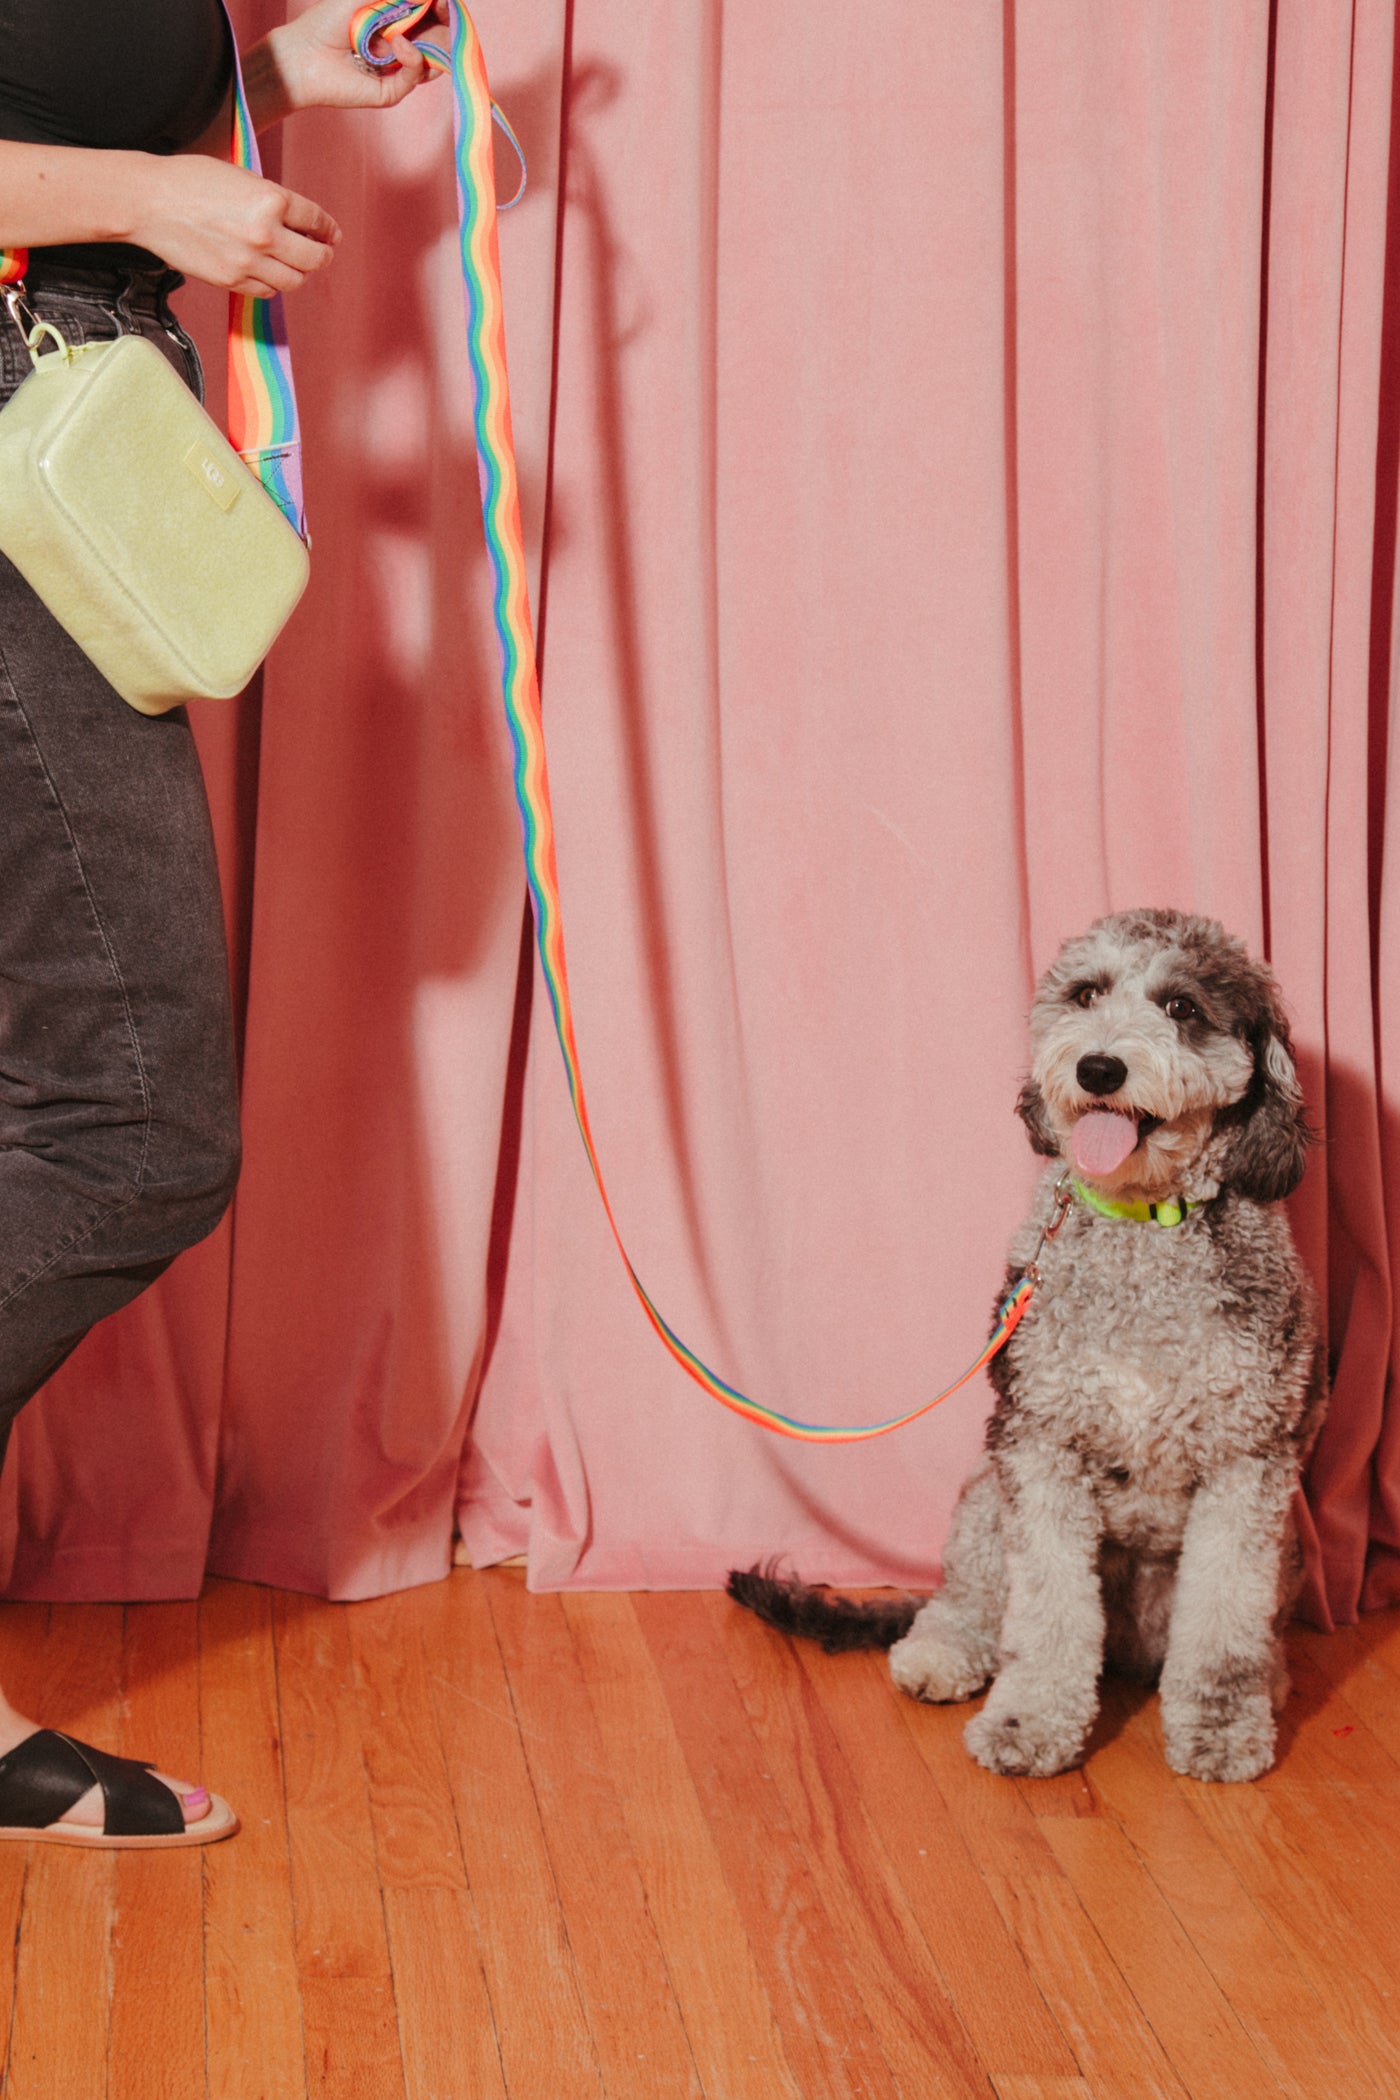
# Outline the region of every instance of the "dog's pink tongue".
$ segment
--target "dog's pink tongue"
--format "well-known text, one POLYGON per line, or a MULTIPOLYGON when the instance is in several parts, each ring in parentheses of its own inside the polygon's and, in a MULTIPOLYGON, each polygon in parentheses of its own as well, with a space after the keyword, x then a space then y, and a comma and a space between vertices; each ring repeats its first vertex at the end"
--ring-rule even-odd
POLYGON ((1090 1111, 1081 1117, 1074 1127, 1071 1144, 1075 1164, 1081 1171, 1094 1176, 1103 1176, 1111 1173, 1127 1159, 1138 1143, 1137 1120, 1123 1114, 1103 1111, 1090 1111))

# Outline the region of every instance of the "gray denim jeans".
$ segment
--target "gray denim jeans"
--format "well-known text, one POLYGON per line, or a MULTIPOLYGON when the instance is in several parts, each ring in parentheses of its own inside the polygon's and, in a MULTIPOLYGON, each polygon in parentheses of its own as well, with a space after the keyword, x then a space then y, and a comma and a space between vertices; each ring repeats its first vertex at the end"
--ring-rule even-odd
MULTIPOLYGON (((128 1302, 219 1221, 233 1192, 239 1158, 236 1076, 220 894, 202 775, 185 711, 144 718, 121 700, 2 555, 0 559, 0 1452, 14 1416, 95 1322, 128 1302)), ((134 329, 153 340, 192 386, 200 386, 198 359, 166 304, 174 273, 89 272, 55 266, 30 272, 30 304, 71 340, 92 340, 134 329)), ((0 399, 8 399, 31 368, 21 336, 0 308, 0 399)))

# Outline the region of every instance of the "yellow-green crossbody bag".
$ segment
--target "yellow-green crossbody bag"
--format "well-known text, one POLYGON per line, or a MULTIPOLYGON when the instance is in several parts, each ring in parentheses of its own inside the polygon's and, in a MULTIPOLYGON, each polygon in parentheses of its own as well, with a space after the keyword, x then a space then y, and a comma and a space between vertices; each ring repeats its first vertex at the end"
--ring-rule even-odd
POLYGON ((121 696, 142 713, 158 714, 194 696, 230 698, 246 686, 302 594, 309 572, 307 546, 157 348, 137 334, 71 348, 46 324, 28 335, 35 367, 0 413, 0 548, 121 696))
MULTIPOLYGON (((0 292, 35 366, 0 413, 0 548, 123 698, 142 713, 159 714, 194 696, 230 698, 247 685, 305 588, 309 572, 296 402, 280 297, 231 296, 229 312, 229 439, 225 438, 159 351, 139 334, 73 347, 32 308, 25 293, 26 249, 0 247, 0 292)), ((256 174, 260 164, 231 23, 234 64, 232 160, 256 174)))

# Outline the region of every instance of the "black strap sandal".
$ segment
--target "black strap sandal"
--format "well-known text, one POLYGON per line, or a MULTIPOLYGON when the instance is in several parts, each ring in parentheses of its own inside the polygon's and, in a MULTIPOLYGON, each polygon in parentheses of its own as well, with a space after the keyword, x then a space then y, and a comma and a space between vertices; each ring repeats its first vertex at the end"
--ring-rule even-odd
POLYGON ((185 1824, 180 1802, 170 1788, 154 1776, 151 1765, 111 1755, 53 1730, 38 1730, 0 1759, 0 1840, 65 1843, 102 1849, 175 1847, 206 1843, 231 1835, 239 1828, 237 1816, 219 1796, 211 1796, 209 1812, 196 1823, 185 1824), (59 1821, 95 1784, 101 1786, 105 1809, 102 1829, 59 1821))

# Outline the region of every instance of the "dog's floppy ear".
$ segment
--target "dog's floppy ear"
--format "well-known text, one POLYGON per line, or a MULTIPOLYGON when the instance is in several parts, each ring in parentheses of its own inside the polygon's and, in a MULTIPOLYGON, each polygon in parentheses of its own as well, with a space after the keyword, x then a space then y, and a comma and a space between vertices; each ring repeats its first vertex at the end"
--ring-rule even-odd
POLYGON ((1241 1195, 1258 1202, 1274 1202, 1291 1194, 1303 1177, 1307 1148, 1314 1136, 1306 1121, 1288 1026, 1275 993, 1270 986, 1265 1011, 1245 1032, 1254 1060, 1254 1075, 1243 1099, 1222 1114, 1218 1126, 1234 1130, 1225 1158, 1221 1182, 1241 1195))
POLYGON ((1050 1129, 1046 1116, 1044 1099, 1038 1086, 1033 1079, 1027 1078, 1021 1089, 1016 1106, 1028 1133, 1032 1147, 1040 1155, 1052 1158, 1059 1156, 1059 1147, 1050 1129))

